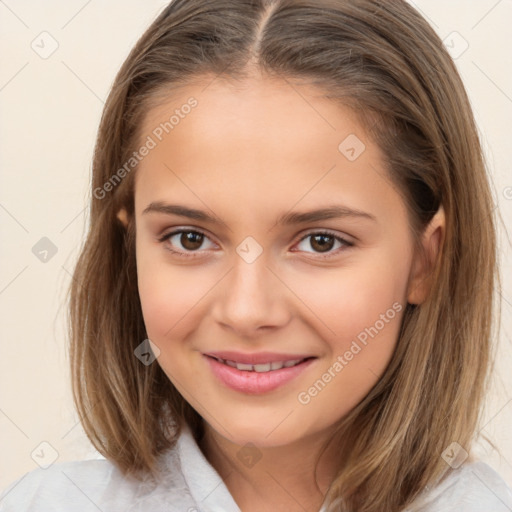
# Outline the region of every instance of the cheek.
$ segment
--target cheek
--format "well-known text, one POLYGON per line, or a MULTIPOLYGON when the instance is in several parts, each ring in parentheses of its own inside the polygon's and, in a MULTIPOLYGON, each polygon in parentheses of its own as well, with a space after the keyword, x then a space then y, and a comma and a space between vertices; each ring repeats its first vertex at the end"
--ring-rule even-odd
POLYGON ((308 294, 308 305, 316 312, 319 318, 315 320, 315 330, 325 332, 324 338, 328 351, 326 364, 300 389, 297 399, 306 414, 315 420, 317 428, 323 428, 337 421, 355 407, 368 393, 382 376, 394 353, 403 315, 404 306, 399 291, 405 287, 405 282, 396 287, 399 276, 389 272, 380 274, 379 280, 370 272, 359 273, 351 268, 350 277, 345 276, 338 279, 328 278, 323 289, 315 288, 315 292, 308 294))
POLYGON ((178 341, 187 341, 209 315, 210 306, 209 300, 222 279, 225 270, 200 265, 194 266, 169 261, 164 249, 160 247, 142 247, 138 250, 137 259, 138 287, 144 321, 148 337, 161 349, 163 358, 182 349, 182 344, 178 341))
POLYGON ((205 293, 201 286, 196 286, 191 283, 189 278, 185 279, 179 272, 162 272, 153 266, 150 272, 140 272, 139 277, 139 292, 144 320, 148 336, 156 341, 166 338, 181 337, 185 335, 187 327, 191 320, 197 313, 195 309, 199 308, 198 304, 201 298, 205 293))
POLYGON ((314 314, 317 324, 323 326, 322 330, 332 342, 333 348, 339 352, 348 349, 352 340, 358 337, 364 340, 365 333, 376 324, 382 340, 392 330, 390 326, 396 324, 397 309, 403 309, 406 289, 406 274, 403 270, 406 262, 386 260, 381 253, 376 261, 361 261, 360 264, 337 269, 323 275, 318 274, 307 279, 303 276, 297 277, 297 283, 294 289, 314 314), (382 328, 382 315, 384 315, 385 328, 382 328), (396 303, 401 304, 402 308, 392 307, 396 303))
POLYGON ((164 249, 160 247, 145 247, 137 247, 137 265, 138 287, 144 320, 149 338, 158 344, 167 336, 171 336, 183 329, 190 314, 204 293, 200 284, 201 280, 194 276, 189 269, 185 272, 183 267, 169 264, 165 259, 164 249))
POLYGON ((378 255, 336 272, 321 280, 311 280, 301 293, 307 293, 308 305, 318 316, 316 323, 326 334, 325 339, 329 347, 329 364, 322 368, 299 397, 299 401, 314 418, 316 413, 322 418, 322 411, 329 411, 328 416, 318 420, 327 424, 336 420, 356 406, 377 382, 390 362, 395 349, 405 306, 407 255, 391 251, 380 251, 378 255))

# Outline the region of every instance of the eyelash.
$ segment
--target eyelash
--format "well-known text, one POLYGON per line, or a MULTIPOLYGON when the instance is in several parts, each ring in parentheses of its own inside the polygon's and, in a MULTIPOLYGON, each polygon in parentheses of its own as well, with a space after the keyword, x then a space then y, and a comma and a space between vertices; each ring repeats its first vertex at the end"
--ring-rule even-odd
MULTIPOLYGON (((354 243, 350 242, 328 230, 321 231, 313 231, 304 235, 297 243, 299 243, 306 239, 315 235, 327 235, 334 238, 335 240, 340 242, 346 249, 354 246, 354 243)), ((177 234, 188 233, 193 233, 202 235, 207 238, 209 238, 204 232, 194 229, 180 229, 165 234, 157 240, 161 243, 164 243, 177 234)), ((190 258, 199 257, 196 253, 200 250, 184 252, 173 249, 167 244, 164 248, 179 257, 190 258)), ((335 251, 330 251, 327 253, 316 253, 320 259, 326 259, 334 256, 338 254, 341 248, 335 251)))

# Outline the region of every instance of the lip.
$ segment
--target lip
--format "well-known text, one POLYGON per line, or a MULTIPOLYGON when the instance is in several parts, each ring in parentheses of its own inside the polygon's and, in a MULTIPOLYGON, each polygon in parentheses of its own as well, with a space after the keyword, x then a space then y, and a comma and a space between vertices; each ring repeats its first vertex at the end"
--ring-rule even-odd
POLYGON ((251 363, 247 358, 243 361, 217 356, 203 354, 214 376, 223 384, 233 390, 243 393, 253 395, 258 395, 270 392, 279 388, 287 384, 305 371, 316 359, 311 356, 304 356, 309 358, 294 366, 290 367, 284 367, 280 369, 267 372, 245 371, 234 368, 218 361, 215 357, 226 359, 234 360, 241 363, 250 364, 256 364, 268 362, 285 361, 294 359, 300 359, 300 357, 287 355, 282 359, 282 355, 272 354, 279 358, 271 360, 267 357, 266 359, 260 359, 264 354, 258 354, 259 362, 253 358, 251 363))

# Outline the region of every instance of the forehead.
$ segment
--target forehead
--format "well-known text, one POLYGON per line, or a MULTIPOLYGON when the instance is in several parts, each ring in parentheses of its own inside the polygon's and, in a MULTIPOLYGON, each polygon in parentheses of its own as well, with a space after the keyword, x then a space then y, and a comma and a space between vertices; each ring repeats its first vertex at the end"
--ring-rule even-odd
POLYGON ((148 201, 165 201, 170 194, 173 198, 186 196, 199 207, 201 197, 216 202, 226 201, 241 207, 257 209, 276 207, 291 207, 299 201, 305 207, 317 202, 359 202, 360 209, 397 201, 398 197, 387 177, 384 168, 385 160, 379 149, 369 138, 353 110, 323 97, 322 91, 311 86, 299 85, 284 79, 257 79, 236 85, 214 77, 209 80, 183 88, 149 111, 143 123, 140 141, 153 140, 152 148, 139 164, 136 175, 136 207, 140 212, 148 201))
POLYGON ((293 146, 294 154, 302 156, 320 143, 337 151, 340 137, 347 128, 358 132, 361 139, 367 138, 356 114, 350 109, 325 98, 323 92, 315 87, 296 83, 284 78, 269 78, 257 77, 241 82, 234 82, 218 77, 212 77, 185 87, 181 87, 149 111, 144 119, 142 134, 147 135, 156 131, 157 139, 161 135, 177 144, 187 142, 191 139, 205 146, 210 143, 214 148, 226 147, 232 151, 238 148, 243 156, 255 151, 262 142, 266 148, 264 157, 269 158, 273 152, 281 155, 293 146), (192 109, 187 106, 192 97, 196 104, 192 109), (171 126, 159 126, 170 121, 171 126))

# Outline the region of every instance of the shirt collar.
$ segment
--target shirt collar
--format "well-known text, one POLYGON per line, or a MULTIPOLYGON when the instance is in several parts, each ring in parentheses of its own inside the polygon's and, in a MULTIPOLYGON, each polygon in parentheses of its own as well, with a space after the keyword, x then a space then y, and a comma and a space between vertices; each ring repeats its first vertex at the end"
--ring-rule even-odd
POLYGON ((183 424, 181 432, 177 442, 178 453, 180 461, 182 473, 192 496, 203 512, 241 512, 224 483, 221 477, 204 456, 196 442, 190 429, 187 424, 183 424))

